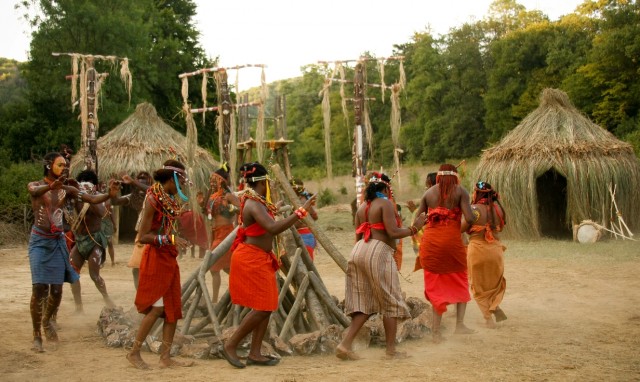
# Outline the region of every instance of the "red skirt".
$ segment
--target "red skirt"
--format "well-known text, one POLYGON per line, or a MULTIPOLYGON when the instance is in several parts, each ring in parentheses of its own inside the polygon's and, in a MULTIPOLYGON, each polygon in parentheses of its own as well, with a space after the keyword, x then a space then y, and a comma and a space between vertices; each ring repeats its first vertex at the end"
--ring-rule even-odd
POLYGON ((231 264, 229 278, 229 290, 231 298, 233 304, 235 304, 261 311, 275 311, 278 307, 278 290, 276 282, 275 273, 277 270, 277 261, 273 253, 269 253, 254 245, 244 243, 240 243, 233 252, 231 259, 231 264))
POLYGON ((176 246, 169 246, 158 247, 151 245, 145 245, 140 265, 139 278, 139 284, 136 295, 135 304, 138 312, 145 314, 151 310, 153 304, 161 298, 163 298, 164 310, 166 321, 170 323, 177 322, 182 316, 180 274, 178 264, 176 260, 177 254, 176 246))
POLYGON ((469 287, 467 271, 453 273, 439 274, 431 273, 425 269, 424 272, 425 297, 432 305, 438 314, 441 315, 447 311, 447 305, 457 303, 465 303, 471 300, 469 291, 469 287))

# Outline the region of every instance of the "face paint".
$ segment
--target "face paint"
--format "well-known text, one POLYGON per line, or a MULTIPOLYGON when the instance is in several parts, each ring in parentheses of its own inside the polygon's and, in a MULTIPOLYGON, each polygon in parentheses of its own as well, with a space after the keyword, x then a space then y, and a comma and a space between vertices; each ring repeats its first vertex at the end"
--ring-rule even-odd
POLYGON ((55 159, 51 168, 52 173, 57 177, 60 177, 63 173, 66 167, 66 160, 61 156, 60 156, 55 159))

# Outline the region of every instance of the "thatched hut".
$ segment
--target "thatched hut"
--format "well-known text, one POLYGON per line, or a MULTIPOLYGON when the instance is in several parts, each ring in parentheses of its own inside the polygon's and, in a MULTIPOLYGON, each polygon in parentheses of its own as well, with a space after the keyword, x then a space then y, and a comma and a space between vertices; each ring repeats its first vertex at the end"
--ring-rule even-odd
MULTIPOLYGON (((106 181, 114 174, 126 173, 134 175, 140 171, 147 171, 152 174, 155 170, 162 167, 163 162, 174 157, 170 150, 173 149, 186 166, 187 150, 187 138, 172 128, 159 117, 153 105, 146 103, 141 103, 136 108, 135 112, 119 125, 108 133, 98 139, 97 147, 98 165, 98 173, 101 181, 106 181)), ((194 156, 194 166, 188 169, 189 176, 197 190, 204 190, 208 187, 210 174, 219 168, 219 163, 204 149, 197 147, 194 156)), ((72 176, 76 176, 84 167, 84 151, 80 150, 72 159, 70 172, 72 176)), ((128 211, 124 210, 123 218, 129 223, 128 211)), ((126 235, 128 228, 120 226, 120 232, 126 235)))
POLYGON ((640 225, 640 165, 631 145, 619 140, 611 133, 593 123, 573 106, 566 93, 555 89, 546 89, 542 92, 540 105, 498 143, 484 152, 474 174, 474 179, 488 181, 501 195, 508 219, 505 233, 508 237, 534 239, 542 236, 571 238, 572 226, 586 219, 590 219, 608 227, 611 221, 618 221, 609 191, 609 186, 615 187, 615 197, 619 210, 628 226, 635 231, 640 225))

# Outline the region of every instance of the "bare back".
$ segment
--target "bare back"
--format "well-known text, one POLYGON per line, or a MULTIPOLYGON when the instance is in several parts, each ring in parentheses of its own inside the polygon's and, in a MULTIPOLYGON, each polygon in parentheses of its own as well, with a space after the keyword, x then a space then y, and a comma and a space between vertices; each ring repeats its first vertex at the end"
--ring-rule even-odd
POLYGON ((467 221, 473 221, 474 218, 470 203, 470 198, 468 193, 462 186, 457 185, 445 200, 440 200, 440 185, 434 185, 427 190, 422 197, 418 213, 426 212, 431 208, 444 207, 448 209, 459 207, 467 221))
MULTIPOLYGON (((381 198, 375 198, 370 204, 369 210, 367 212, 367 203, 362 203, 356 212, 355 223, 357 228, 363 223, 368 221, 371 225, 382 222, 385 226, 384 230, 371 228, 371 238, 385 243, 395 249, 396 247, 396 235, 392 235, 399 229, 393 204, 391 201, 381 198)), ((356 234, 356 240, 362 239, 363 234, 356 234)))

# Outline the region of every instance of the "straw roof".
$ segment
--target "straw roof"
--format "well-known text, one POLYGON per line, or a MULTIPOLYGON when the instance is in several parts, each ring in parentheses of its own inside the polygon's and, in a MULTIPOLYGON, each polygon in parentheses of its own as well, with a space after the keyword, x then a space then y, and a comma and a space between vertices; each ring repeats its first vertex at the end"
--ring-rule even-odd
POLYGON ((610 184, 616 186, 616 203, 626 222, 632 230, 640 227, 640 165, 631 145, 617 139, 613 134, 593 123, 571 103, 566 93, 555 89, 544 89, 539 107, 522 120, 520 124, 495 145, 484 152, 474 174, 474 179, 488 181, 500 194, 509 220, 505 231, 510 237, 527 238, 539 238, 541 223, 538 218, 538 203, 536 185, 537 178, 552 169, 567 179, 566 197, 567 206, 565 219, 568 225, 577 224, 588 218, 600 223, 608 223, 616 218, 608 188, 610 184))
MULTIPOLYGON (((219 162, 215 161, 210 153, 197 146, 194 158, 194 166, 190 168, 185 161, 187 157, 187 141, 185 137, 167 124, 158 116, 155 108, 150 103, 141 103, 136 108, 135 112, 119 125, 108 133, 98 139, 97 149, 98 161, 98 171, 101 181, 106 181, 113 174, 119 174, 123 172, 134 175, 140 171, 146 171, 150 173, 162 167, 163 162, 174 157, 169 148, 174 149, 187 167, 189 176, 198 190, 205 190, 209 185, 210 174, 219 168, 219 162)), ((80 150, 71 160, 71 175, 76 176, 84 167, 84 150, 80 150)))

